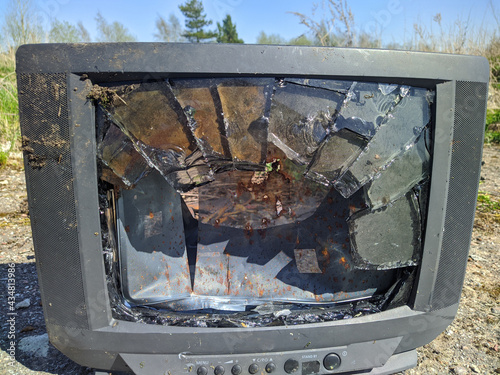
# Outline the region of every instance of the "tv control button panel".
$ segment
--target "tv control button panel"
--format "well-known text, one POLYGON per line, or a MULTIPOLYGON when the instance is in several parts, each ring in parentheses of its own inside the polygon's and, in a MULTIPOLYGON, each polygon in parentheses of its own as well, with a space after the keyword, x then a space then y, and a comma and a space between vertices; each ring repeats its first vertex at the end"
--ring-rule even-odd
MULTIPOLYGON (((383 366, 395 351, 401 341, 401 337, 392 338, 327 348, 313 348, 304 350, 276 352, 210 355, 196 355, 184 354, 180 357, 173 356, 168 358, 168 363, 171 367, 167 368, 172 374, 201 375, 263 375, 270 374, 311 375, 348 373, 383 366)), ((136 363, 132 360, 127 363, 136 363)), ((139 370, 138 375, 143 375, 139 370)))

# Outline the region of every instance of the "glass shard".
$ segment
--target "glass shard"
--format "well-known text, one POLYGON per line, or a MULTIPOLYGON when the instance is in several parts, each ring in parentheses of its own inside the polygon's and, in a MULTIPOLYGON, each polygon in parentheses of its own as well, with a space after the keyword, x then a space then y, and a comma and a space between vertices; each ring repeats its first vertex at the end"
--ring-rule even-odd
POLYGON ((397 89, 399 85, 395 84, 387 84, 379 83, 378 86, 378 88, 383 95, 387 95, 391 93, 397 89))
POLYGON ((420 213, 415 193, 411 192, 383 208, 375 211, 366 210, 359 212, 349 219, 349 224, 352 254, 357 268, 366 269, 390 269, 417 265, 420 259, 421 239, 420 213))
POLYGON ((404 195, 414 186, 420 181, 424 180, 430 176, 430 156, 425 145, 425 137, 421 133, 415 144, 398 157, 381 173, 374 178, 367 187, 366 191, 370 202, 370 207, 374 210, 386 205, 404 195))
POLYGON ((154 171, 148 176, 140 181, 134 189, 122 191, 121 196, 118 200, 118 214, 117 219, 122 292, 131 303, 147 305, 169 300, 189 297, 192 291, 187 256, 180 196, 173 188, 169 186, 158 172, 154 171))
POLYGON ((395 104, 398 92, 387 90, 381 91, 379 83, 371 83, 355 82, 351 88, 347 99, 344 104, 336 121, 334 128, 338 130, 346 128, 359 134, 369 138, 373 137, 379 127, 384 121, 387 114, 395 104))
POLYGON ((238 161, 249 162, 257 164, 262 164, 265 159, 268 129, 268 114, 271 98, 272 88, 274 84, 274 79, 250 79, 237 78, 225 80, 218 84, 217 88, 221 103, 224 119, 225 131, 230 151, 234 161, 238 161))
POLYGON ((308 164, 321 143, 326 138, 338 110, 344 99, 344 95, 331 91, 294 84, 276 87, 271 109, 268 140, 281 149, 291 159, 301 164, 308 164))
POLYGON ((328 138, 321 145, 316 154, 306 175, 324 184, 329 184, 336 180, 359 155, 367 144, 366 138, 362 137, 355 133, 347 129, 341 129, 340 131, 330 134, 328 138))
POLYGON ((316 249, 295 249, 294 252, 296 265, 299 273, 320 273, 322 272, 318 264, 318 258, 316 253, 316 249))
POLYGON ((130 139, 135 143, 137 148, 150 164, 159 170, 164 175, 173 170, 185 168, 185 159, 196 147, 187 124, 187 119, 181 107, 174 98, 169 85, 165 82, 154 82, 130 85, 122 92, 118 90, 118 99, 114 100, 113 105, 108 107, 111 118, 130 139))
POLYGON ((140 154, 136 151, 132 143, 129 138, 125 136, 117 126, 111 124, 98 148, 99 155, 103 163, 111 169, 115 175, 119 177, 126 186, 130 187, 136 184, 140 179, 148 174, 151 169, 140 154))
POLYGON ((369 181, 376 175, 386 169, 391 162, 398 156, 413 146, 414 142, 430 119, 430 107, 427 97, 427 89, 412 88, 409 94, 401 99, 400 101, 388 115, 386 123, 382 124, 366 147, 359 156, 339 178, 334 185, 344 197, 348 197, 369 181))
POLYGON ((210 79, 176 79, 171 81, 173 93, 184 110, 189 120, 189 126, 195 138, 199 148, 201 149, 205 157, 218 157, 231 158, 225 134, 222 109, 217 89, 217 81, 210 79))
POLYGON ((185 159, 186 168, 181 170, 177 170, 166 175, 165 178, 178 192, 186 192, 197 187, 213 181, 214 175, 212 168, 207 163, 200 150, 197 150, 185 159))

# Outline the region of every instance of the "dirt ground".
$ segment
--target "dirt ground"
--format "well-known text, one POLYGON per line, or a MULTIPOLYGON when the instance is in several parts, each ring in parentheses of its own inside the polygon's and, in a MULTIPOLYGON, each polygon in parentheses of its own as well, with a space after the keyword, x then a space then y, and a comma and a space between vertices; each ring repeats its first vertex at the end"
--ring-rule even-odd
MULTIPOLYGON (((15 161, 10 166, 0 170, 0 309, 3 319, 0 326, 0 374, 32 375, 37 374, 90 374, 92 370, 80 366, 66 358, 48 343, 45 328, 37 280, 29 217, 27 207, 24 173, 19 160, 15 161), (15 308, 15 324, 11 326, 8 301, 9 267, 13 262, 15 266, 15 304, 23 301, 28 306, 15 308), (16 360, 12 362, 9 356, 10 345, 9 334, 15 335, 16 349, 16 360)), ((470 254, 460 308, 454 323, 434 341, 418 350, 418 367, 404 372, 408 375, 425 374, 500 374, 500 263, 498 259, 500 240, 499 211, 491 213, 476 214, 476 222, 472 238, 470 254)), ((494 197, 500 198, 500 146, 487 146, 484 151, 480 190, 494 197)))

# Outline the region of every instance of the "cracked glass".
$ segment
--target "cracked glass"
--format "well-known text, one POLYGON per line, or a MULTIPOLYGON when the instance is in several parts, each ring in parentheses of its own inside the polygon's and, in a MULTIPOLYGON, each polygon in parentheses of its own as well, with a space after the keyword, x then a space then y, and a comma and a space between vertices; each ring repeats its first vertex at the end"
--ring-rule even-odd
POLYGON ((118 259, 115 267, 109 266, 109 280, 116 290, 117 311, 131 317, 130 307, 153 306, 161 311, 266 311, 272 305, 285 304, 293 309, 306 309, 310 306, 370 301, 370 312, 388 305, 385 293, 394 294, 393 288, 416 269, 420 262, 430 176, 432 131, 431 109, 433 92, 423 88, 384 83, 292 77, 181 78, 101 87, 98 92, 96 119, 101 188, 113 212, 106 220, 106 227, 118 237, 107 244, 118 259))

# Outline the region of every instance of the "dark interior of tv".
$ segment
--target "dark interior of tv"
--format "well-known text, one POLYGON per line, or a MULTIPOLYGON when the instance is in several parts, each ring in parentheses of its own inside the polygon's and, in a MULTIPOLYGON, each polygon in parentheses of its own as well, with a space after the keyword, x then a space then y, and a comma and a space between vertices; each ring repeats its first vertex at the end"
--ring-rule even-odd
POLYGON ((102 370, 138 374, 331 374, 336 373, 389 374, 416 366, 416 348, 430 342, 451 323, 457 311, 467 260, 479 179, 489 72, 485 58, 401 51, 283 46, 144 43, 56 44, 22 46, 17 53, 20 111, 30 212, 43 307, 50 340, 63 353, 80 364, 102 370))

